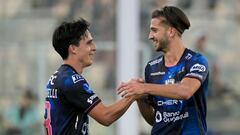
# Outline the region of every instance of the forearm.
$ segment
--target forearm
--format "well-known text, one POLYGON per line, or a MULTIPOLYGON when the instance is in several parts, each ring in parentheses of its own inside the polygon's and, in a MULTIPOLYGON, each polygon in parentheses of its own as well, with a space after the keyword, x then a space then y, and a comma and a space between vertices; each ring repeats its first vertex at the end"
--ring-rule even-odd
POLYGON ((109 124, 113 123, 115 121, 122 116, 134 101, 134 99, 132 98, 122 98, 122 99, 111 105, 107 107, 106 112, 105 110, 105 115, 108 120, 109 124))
POLYGON ((170 98, 182 100, 189 99, 192 95, 193 94, 189 92, 188 87, 184 86, 186 85, 176 84, 169 84, 165 85, 153 84, 145 84, 145 93, 152 95, 160 96, 170 98))
POLYGON ((187 100, 192 97, 194 93, 198 90, 201 85, 201 81, 195 78, 191 78, 185 77, 181 82, 173 84, 153 84, 147 83, 149 84, 144 84, 144 93, 147 94, 158 96, 166 97, 169 98, 183 100, 187 100))
POLYGON ((151 125, 155 124, 154 123, 154 111, 151 105, 148 104, 150 103, 147 103, 145 99, 138 99, 137 101, 138 107, 142 115, 147 122, 151 125))

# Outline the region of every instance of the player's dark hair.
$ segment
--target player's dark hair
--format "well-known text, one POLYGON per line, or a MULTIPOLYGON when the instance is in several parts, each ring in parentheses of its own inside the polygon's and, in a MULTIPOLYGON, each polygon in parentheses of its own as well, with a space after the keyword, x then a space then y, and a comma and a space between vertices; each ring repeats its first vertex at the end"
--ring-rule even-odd
POLYGON ((52 43, 54 48, 59 54, 62 58, 62 59, 66 59, 67 58, 69 54, 68 53, 68 49, 71 44, 78 46, 81 39, 86 36, 86 32, 89 28, 90 24, 85 20, 83 18, 79 18, 81 19, 75 21, 69 22, 64 22, 59 26, 55 29, 54 34, 53 32, 52 43))
POLYGON ((187 17, 182 10, 176 7, 172 6, 166 6, 164 7, 160 10, 154 10, 152 13, 152 18, 157 18, 162 17, 166 19, 167 20, 163 20, 162 23, 173 27, 177 29, 177 30, 180 34, 184 34, 183 33, 185 29, 189 29, 190 25, 189 19, 187 17))

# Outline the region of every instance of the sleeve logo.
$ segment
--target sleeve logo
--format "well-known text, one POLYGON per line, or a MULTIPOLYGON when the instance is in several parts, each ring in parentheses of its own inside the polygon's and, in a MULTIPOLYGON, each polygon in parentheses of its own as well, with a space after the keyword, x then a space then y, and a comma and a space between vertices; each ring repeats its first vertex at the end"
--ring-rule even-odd
POLYGON ((193 65, 190 70, 190 72, 196 71, 201 72, 205 72, 206 71, 206 67, 203 65, 196 63, 198 64, 193 65))
POLYGON ((94 94, 95 95, 93 95, 87 99, 87 102, 91 104, 93 103, 93 100, 98 96, 94 94))
POLYGON ((72 74, 72 79, 74 83, 76 83, 80 81, 84 80, 80 75, 76 74, 74 74, 73 76, 72 74))

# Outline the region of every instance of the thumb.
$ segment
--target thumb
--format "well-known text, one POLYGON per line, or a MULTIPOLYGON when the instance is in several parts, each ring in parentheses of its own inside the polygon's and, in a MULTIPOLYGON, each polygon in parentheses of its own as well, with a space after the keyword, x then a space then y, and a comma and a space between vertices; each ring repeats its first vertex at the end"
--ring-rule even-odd
POLYGON ((146 81, 141 77, 140 76, 137 80, 142 83, 144 83, 146 81))

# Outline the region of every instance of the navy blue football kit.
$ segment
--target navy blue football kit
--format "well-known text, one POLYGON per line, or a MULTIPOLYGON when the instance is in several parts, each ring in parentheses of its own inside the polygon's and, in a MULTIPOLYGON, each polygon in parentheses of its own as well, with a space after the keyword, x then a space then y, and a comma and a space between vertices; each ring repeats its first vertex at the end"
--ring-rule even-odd
POLYGON ((170 67, 165 67, 164 56, 160 56, 157 58, 150 61, 147 65, 145 69, 145 77, 146 83, 163 84, 173 84, 181 82, 181 80, 187 77, 192 78, 198 79, 201 83, 200 87, 189 100, 179 100, 161 97, 159 96, 149 96, 149 100, 155 111, 155 121, 151 133, 153 135, 203 135, 207 134, 206 115, 206 101, 208 81, 208 65, 207 61, 201 54, 194 52, 189 49, 185 49, 184 53, 178 63, 174 66, 170 67))
POLYGON ((45 117, 44 125, 48 134, 49 135, 88 135, 88 112, 94 107, 101 101, 93 92, 90 88, 86 80, 79 74, 69 65, 64 64, 51 76, 48 82, 47 87, 47 96, 45 102, 45 112, 44 119, 45 117))

